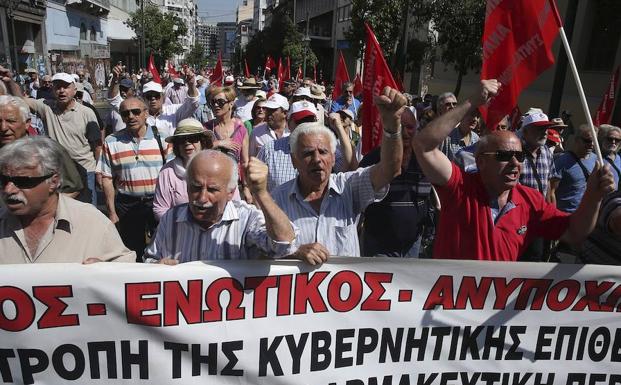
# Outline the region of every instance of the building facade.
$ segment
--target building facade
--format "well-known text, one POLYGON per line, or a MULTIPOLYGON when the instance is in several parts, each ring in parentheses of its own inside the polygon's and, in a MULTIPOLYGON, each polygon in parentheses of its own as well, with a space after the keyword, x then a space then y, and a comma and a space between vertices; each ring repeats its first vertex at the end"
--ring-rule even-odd
POLYGON ((5 0, 0 11, 0 62, 7 65, 21 72, 28 67, 37 69, 42 74, 46 69, 46 57, 45 53, 46 39, 46 31, 44 27, 45 15, 45 0, 26 1, 22 0, 5 0))
POLYGON ((140 56, 138 53, 139 45, 136 41, 136 33, 124 23, 129 19, 129 14, 140 8, 136 1, 128 0, 110 0, 110 12, 108 15, 108 39, 110 46, 111 65, 115 65, 120 63, 132 71, 136 71, 144 65, 140 61, 140 56))
POLYGON ((231 58, 235 51, 237 23, 233 22, 221 22, 217 24, 218 32, 217 49, 218 53, 222 54, 223 65, 230 66, 231 58))
POLYGON ((197 25, 196 34, 196 42, 204 48, 205 56, 210 57, 217 55, 218 26, 208 23, 207 19, 200 19, 197 25))

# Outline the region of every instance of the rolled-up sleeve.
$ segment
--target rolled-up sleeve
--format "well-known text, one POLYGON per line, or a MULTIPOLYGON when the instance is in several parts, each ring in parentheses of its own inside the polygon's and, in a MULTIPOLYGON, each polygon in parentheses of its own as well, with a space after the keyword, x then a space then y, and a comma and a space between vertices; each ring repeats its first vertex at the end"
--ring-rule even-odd
POLYGON ((295 252, 298 247, 297 242, 298 234, 298 230, 294 224, 289 222, 293 229, 295 234, 294 239, 289 242, 273 240, 268 234, 263 213, 257 209, 253 209, 248 219, 246 232, 245 235, 245 242, 247 246, 255 246, 266 255, 271 258, 283 258, 295 252))
POLYGON ((355 212, 363 212, 369 204, 383 200, 389 192, 389 184, 376 192, 374 191, 371 179, 371 169, 376 166, 369 166, 371 167, 361 168, 351 173, 344 174, 349 176, 346 183, 352 198, 355 212))
POLYGON ((184 119, 192 117, 199 106, 199 96, 192 97, 188 96, 175 113, 177 122, 178 122, 184 119))

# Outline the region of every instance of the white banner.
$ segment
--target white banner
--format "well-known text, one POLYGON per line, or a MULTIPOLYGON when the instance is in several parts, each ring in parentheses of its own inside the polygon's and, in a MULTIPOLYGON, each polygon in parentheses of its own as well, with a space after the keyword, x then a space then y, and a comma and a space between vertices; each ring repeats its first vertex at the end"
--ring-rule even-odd
POLYGON ((3 384, 171 384, 444 385, 462 384, 502 385, 621 385, 621 267, 602 266, 352 258, 332 258, 330 263, 314 269, 295 261, 235 261, 185 264, 176 266, 102 263, 85 266, 66 264, 0 266, 0 377, 3 384))

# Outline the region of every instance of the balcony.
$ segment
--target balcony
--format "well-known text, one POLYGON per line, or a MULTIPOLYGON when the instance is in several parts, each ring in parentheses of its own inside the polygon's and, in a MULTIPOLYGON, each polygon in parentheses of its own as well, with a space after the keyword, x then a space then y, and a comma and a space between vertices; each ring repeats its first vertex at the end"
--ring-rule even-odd
POLYGON ((100 44, 92 42, 84 41, 80 41, 79 45, 82 57, 88 56, 92 59, 105 59, 110 58, 110 48, 109 44, 100 44))
POLYGON ((110 0, 67 0, 66 6, 77 9, 90 14, 97 16, 103 16, 107 15, 110 11, 110 0))

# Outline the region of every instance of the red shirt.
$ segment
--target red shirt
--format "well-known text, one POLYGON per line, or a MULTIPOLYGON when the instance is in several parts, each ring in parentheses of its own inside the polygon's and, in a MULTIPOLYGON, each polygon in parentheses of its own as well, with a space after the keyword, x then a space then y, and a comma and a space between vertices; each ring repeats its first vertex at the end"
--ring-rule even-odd
POLYGON ((511 191, 509 199, 515 206, 498 217, 495 224, 491 214, 490 199, 479 174, 466 174, 453 163, 452 175, 446 186, 436 187, 442 206, 438 231, 435 241, 433 258, 515 261, 525 250, 534 238, 559 239, 569 226, 569 215, 557 209, 554 205, 546 203, 544 198, 537 190, 518 184, 511 191))

